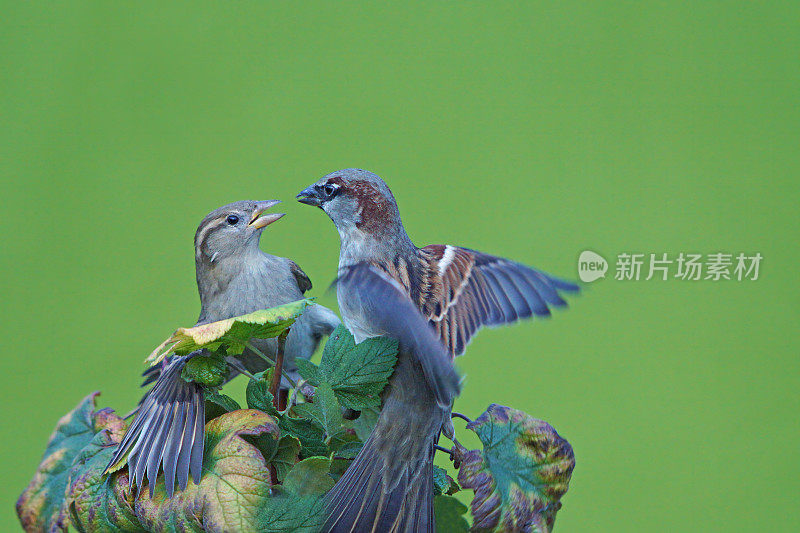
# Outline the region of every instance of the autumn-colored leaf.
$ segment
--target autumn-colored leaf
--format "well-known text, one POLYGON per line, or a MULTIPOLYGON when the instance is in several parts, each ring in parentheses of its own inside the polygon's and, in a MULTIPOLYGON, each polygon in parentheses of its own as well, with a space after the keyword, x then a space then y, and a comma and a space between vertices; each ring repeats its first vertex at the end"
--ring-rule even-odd
POLYGON ((542 533, 549 533, 552 529, 556 514, 561 506, 560 499, 566 493, 575 462, 571 446, 546 422, 533 418, 521 411, 493 404, 480 417, 466 427, 477 434, 483 444, 483 450, 474 450, 467 452, 459 471, 458 480, 462 487, 472 489, 475 494, 470 506, 474 521, 473 529, 507 532, 518 531, 542 533))
POLYGON ((121 438, 122 434, 107 430, 98 432, 92 441, 83 449, 75 460, 70 472, 70 482, 65 495, 65 506, 69 512, 71 523, 78 531, 87 532, 130 533, 145 532, 133 510, 134 498, 129 482, 127 471, 117 472, 108 477, 103 475, 104 469, 113 455, 114 447, 121 438))
POLYGON ((293 324, 294 320, 299 317, 312 300, 304 299, 283 305, 224 320, 187 328, 180 328, 153 351, 145 361, 154 366, 170 354, 185 355, 203 348, 214 351, 224 347, 229 355, 234 355, 242 352, 246 343, 252 338, 269 338, 277 336, 293 324))
POLYGON ((70 523, 68 513, 64 503, 65 495, 70 479, 70 473, 73 462, 81 452, 94 438, 96 433, 105 430, 119 436, 124 429, 124 422, 107 409, 95 411, 95 398, 100 394, 96 392, 87 396, 71 411, 59 420, 50 438, 42 460, 31 482, 17 501, 16 509, 23 528, 27 531, 41 531, 52 532, 65 530, 70 523))
POLYGON ((141 522, 149 531, 156 532, 180 530, 217 532, 234 531, 252 531, 256 513, 270 493, 270 473, 265 459, 258 448, 243 438, 268 435, 277 440, 281 434, 276 421, 266 413, 254 410, 240 410, 224 414, 207 424, 202 478, 198 486, 191 481, 185 490, 176 492, 172 498, 167 498, 163 480, 158 483, 153 498, 149 497, 148 491, 143 491, 136 504, 136 513, 141 522))

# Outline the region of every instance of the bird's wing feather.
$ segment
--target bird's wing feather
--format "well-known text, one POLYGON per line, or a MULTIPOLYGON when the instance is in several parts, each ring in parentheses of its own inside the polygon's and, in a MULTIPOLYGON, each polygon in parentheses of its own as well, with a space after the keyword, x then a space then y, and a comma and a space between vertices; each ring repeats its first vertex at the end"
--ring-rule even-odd
POLYGON ((448 354, 427 324, 426 320, 399 282, 380 269, 366 263, 360 263, 343 270, 336 282, 337 289, 347 301, 357 302, 363 316, 368 317, 372 328, 398 340, 402 349, 412 353, 420 363, 424 374, 440 405, 448 407, 453 399, 458 393, 459 379, 448 354))
POLYGON ((311 289, 312 289, 312 283, 310 279, 306 274, 294 261, 288 260, 289 264, 290 270, 297 282, 297 284, 301 292, 304 293, 311 289))
POLYGON ((439 245, 431 245, 420 250, 424 272, 419 292, 419 307, 453 357, 462 354, 472 337, 480 327, 501 325, 532 316, 546 316, 550 314, 549 306, 558 307, 566 306, 565 300, 560 296, 559 291, 578 292, 578 286, 516 262, 460 247, 439 245))

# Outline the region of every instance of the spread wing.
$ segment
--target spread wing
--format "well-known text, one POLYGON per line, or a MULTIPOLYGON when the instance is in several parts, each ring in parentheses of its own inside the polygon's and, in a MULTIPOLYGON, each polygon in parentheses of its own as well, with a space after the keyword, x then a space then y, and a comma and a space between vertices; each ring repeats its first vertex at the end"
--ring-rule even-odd
POLYGON ((449 407, 459 388, 459 379, 448 354, 402 285, 385 272, 367 263, 360 263, 343 270, 336 282, 337 291, 352 309, 354 314, 360 317, 368 317, 371 329, 398 340, 401 348, 413 354, 421 365, 424 374, 440 405, 449 407))
POLYGON ((525 265, 472 250, 448 245, 431 245, 420 250, 423 261, 427 263, 427 274, 422 281, 419 306, 450 353, 455 356, 462 354, 474 334, 481 326, 495 326, 514 322, 532 316, 549 316, 551 307, 563 307, 567 304, 558 291, 575 292, 579 290, 577 285, 548 275, 525 265))
POLYGON ((312 283, 310 279, 300 267, 293 261, 289 260, 289 264, 290 270, 297 282, 297 284, 301 292, 304 293, 312 288, 312 283))

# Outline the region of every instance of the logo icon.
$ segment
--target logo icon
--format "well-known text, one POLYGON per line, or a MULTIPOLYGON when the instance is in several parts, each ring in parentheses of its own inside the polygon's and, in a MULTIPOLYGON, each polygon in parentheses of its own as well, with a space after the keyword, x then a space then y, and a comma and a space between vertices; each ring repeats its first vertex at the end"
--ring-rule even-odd
POLYGON ((584 282, 592 282, 600 278, 604 278, 608 268, 608 263, 602 256, 592 251, 586 250, 580 254, 578 262, 578 272, 580 280, 584 282))

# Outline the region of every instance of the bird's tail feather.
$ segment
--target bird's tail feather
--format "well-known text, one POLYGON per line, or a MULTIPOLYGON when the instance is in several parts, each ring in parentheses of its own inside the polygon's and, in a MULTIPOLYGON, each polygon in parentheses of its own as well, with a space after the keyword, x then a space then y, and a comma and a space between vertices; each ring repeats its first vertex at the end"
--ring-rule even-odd
POLYGON ((388 532, 426 533, 435 531, 432 477, 434 445, 447 412, 438 406, 433 397, 433 393, 423 378, 422 368, 406 354, 401 352, 399 363, 385 393, 384 404, 375 427, 359 453, 340 479, 326 496, 327 519, 323 532, 388 532))
POLYGON ((327 533, 396 532, 424 533, 435 531, 433 507, 432 469, 432 449, 419 459, 417 468, 402 470, 397 478, 393 478, 393 469, 387 466, 374 435, 365 444, 362 450, 335 486, 326 496, 328 520, 322 530, 327 533))
POLYGON ((174 492, 176 480, 181 491, 186 487, 190 472, 195 483, 199 483, 202 471, 205 415, 203 390, 199 385, 185 381, 180 377, 187 358, 183 357, 173 357, 160 374, 155 384, 140 403, 137 416, 127 431, 105 471, 115 471, 128 463, 131 483, 136 484, 140 493, 144 483, 148 483, 151 497, 154 492, 159 469, 163 465, 167 495, 171 497, 174 492))

